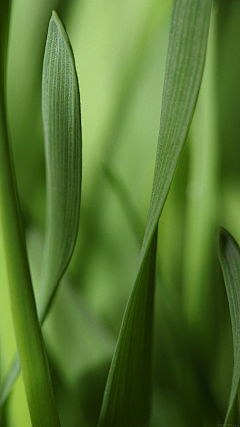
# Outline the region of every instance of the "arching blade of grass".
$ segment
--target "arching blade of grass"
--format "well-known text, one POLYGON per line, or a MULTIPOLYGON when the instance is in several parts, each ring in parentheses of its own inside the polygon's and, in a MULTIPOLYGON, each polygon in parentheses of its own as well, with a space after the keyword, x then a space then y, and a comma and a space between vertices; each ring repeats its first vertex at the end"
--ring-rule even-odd
MULTIPOLYGON (((73 54, 67 34, 57 14, 53 12, 49 25, 48 35, 46 45, 43 70, 42 106, 45 137, 46 167, 47 171, 47 218, 45 244, 39 299, 37 298, 38 311, 41 324, 43 322, 47 313, 58 286, 59 282, 67 267, 74 249, 78 230, 81 190, 81 166, 82 156, 80 103, 78 82, 73 54)), ((4 404, 20 369, 18 357, 16 358, 2 388, 0 403, 4 404)))
POLYGON ((148 218, 135 283, 125 313, 117 345, 110 370, 99 420, 99 427, 116 426, 145 426, 148 422, 150 406, 150 368, 152 323, 157 229, 158 220, 162 211, 187 134, 195 106, 202 76, 206 51, 212 0, 175 0, 173 9, 162 105, 161 123, 152 194, 148 218))
POLYGON ((8 277, 14 327, 20 359, 28 404, 33 426, 60 426, 52 386, 48 363, 37 314, 28 262, 24 232, 22 225, 14 167, 9 145, 6 120, 5 89, 6 46, 8 27, 4 24, 8 22, 9 3, 5 1, 4 14, 1 13, 0 24, 0 38, 1 42, 0 49, 1 78, 0 105, 0 168, 1 172, 0 183, 0 196, 1 216, 4 244, 6 255, 8 277))
POLYGON ((217 235, 217 246, 219 259, 223 274, 228 300, 231 318, 233 338, 234 360, 234 364, 231 389, 229 400, 228 407, 224 424, 228 424, 233 413, 239 387, 240 375, 240 300, 240 250, 239 246, 235 240, 227 230, 220 228, 217 235))

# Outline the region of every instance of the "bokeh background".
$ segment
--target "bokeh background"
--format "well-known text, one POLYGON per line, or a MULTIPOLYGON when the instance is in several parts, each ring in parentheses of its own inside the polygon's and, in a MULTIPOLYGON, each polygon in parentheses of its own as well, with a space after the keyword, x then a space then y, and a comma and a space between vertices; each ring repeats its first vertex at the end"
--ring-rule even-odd
MULTIPOLYGON (((83 139, 83 182, 79 237, 70 266, 63 280, 53 308, 43 328, 62 425, 67 427, 96 426, 108 370, 125 308, 135 276, 150 198, 159 128, 162 92, 172 4, 172 0, 103 0, 99 1, 73 0, 13 0, 10 34, 8 74, 8 119, 34 285, 38 285, 45 220, 45 172, 41 106, 41 73, 48 24, 52 10, 56 9, 66 25, 75 56, 81 95, 83 139)), ((230 389, 233 360, 231 327, 228 304, 215 246, 215 229, 220 225, 226 227, 240 242, 240 4, 239 0, 219 0, 214 2, 205 72, 196 111, 189 134, 159 226, 153 370, 153 386, 152 426, 212 426, 223 422, 230 389)), ((11 318, 3 244, 0 233, 0 361, 2 381, 15 353, 15 342, 11 318)), ((22 381, 20 376, 8 405, 4 425, 8 427, 29 427, 30 423, 22 381)))

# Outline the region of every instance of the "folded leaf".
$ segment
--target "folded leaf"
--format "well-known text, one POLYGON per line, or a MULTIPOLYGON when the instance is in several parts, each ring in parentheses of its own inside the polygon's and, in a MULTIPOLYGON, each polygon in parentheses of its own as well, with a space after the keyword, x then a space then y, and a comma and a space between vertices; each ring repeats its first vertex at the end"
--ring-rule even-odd
POLYGON ((212 0, 175 0, 173 9, 163 95, 159 140, 157 153, 153 187, 147 223, 135 283, 125 313, 117 345, 111 366, 107 383, 98 426, 102 427, 113 426, 144 426, 148 425, 151 398, 150 387, 150 370, 154 283, 154 275, 156 251, 157 227, 158 221, 164 205, 189 128, 194 110, 201 81, 203 71, 207 42, 212 0))
POLYGON ((74 249, 77 236, 79 220, 81 190, 82 154, 80 104, 78 81, 72 49, 66 32, 57 14, 53 12, 48 31, 43 68, 42 101, 47 177, 47 219, 45 244, 41 282, 40 287, 39 310, 40 319, 44 318, 56 290, 58 284, 69 263, 74 249))
POLYGON ((237 243, 228 231, 222 228, 219 228, 217 236, 217 246, 219 259, 222 269, 228 300, 232 326, 233 339, 234 359, 234 364, 231 389, 226 417, 224 423, 226 425, 230 422, 230 418, 234 410, 234 404, 236 400, 239 387, 240 375, 240 249, 237 243))
MULTIPOLYGON (((81 189, 82 155, 80 102, 78 82, 73 54, 67 34, 57 14, 53 12, 49 25, 44 61, 43 70, 42 102, 46 160, 47 180, 47 212, 45 245, 39 295, 37 297, 38 312, 41 323, 44 321, 60 280, 68 265, 73 252, 77 236, 79 220, 81 189)), ((2 388, 0 401, 1 405, 4 403, 19 372, 19 361, 15 359, 2 388)))

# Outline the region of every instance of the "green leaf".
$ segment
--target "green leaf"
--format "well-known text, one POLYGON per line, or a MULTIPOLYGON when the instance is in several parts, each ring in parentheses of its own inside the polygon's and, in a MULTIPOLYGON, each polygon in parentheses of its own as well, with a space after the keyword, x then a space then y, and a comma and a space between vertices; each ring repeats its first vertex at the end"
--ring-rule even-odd
POLYGON ((47 171, 47 217, 45 245, 43 260, 42 276, 40 285, 39 312, 40 318, 44 319, 59 282, 69 263, 74 249, 78 231, 81 189, 82 155, 80 100, 78 82, 72 49, 65 28, 57 15, 54 11, 49 26, 44 59, 42 91, 42 105, 45 142, 46 165, 47 171))
MULTIPOLYGON (((38 312, 41 323, 44 321, 58 286, 59 282, 69 263, 74 249, 78 230, 81 192, 82 155, 81 132, 80 100, 78 82, 72 49, 65 29, 57 14, 53 12, 49 25, 43 68, 42 100, 47 176, 47 217, 45 243, 42 272, 40 284, 40 290, 37 300, 38 312)), ((19 372, 19 362, 16 357, 1 390, 0 404, 3 405, 19 372)))
POLYGON ((9 23, 10 14, 11 2, 10 0, 6 0, 1 4, 0 25, 0 55, 1 59, 0 64, 0 76, 1 80, 0 84, 1 90, 2 92, 2 89, 5 85, 6 63, 7 47, 8 43, 9 23))
POLYGON ((224 423, 226 425, 230 422, 230 418, 234 410, 234 404, 236 400, 239 387, 240 373, 240 295, 240 250, 239 246, 235 240, 227 230, 220 228, 217 235, 217 246, 219 259, 223 274, 228 300, 232 326, 233 339, 234 359, 234 364, 231 389, 226 417, 224 423))
MULTIPOLYGON (((6 184, 3 183, 3 176, 0 177, 1 183, 0 185, 6 185, 12 189, 13 185, 12 178, 12 174, 10 170, 9 171, 10 165, 9 166, 10 158, 8 138, 7 124, 6 111, 6 75, 7 51, 9 31, 9 26, 10 12, 11 2, 7 0, 1 4, 0 23, 0 145, 1 159, 4 160, 5 158, 8 163, 7 168, 7 172, 2 169, 1 174, 5 176, 6 184)), ((1 216, 3 207, 0 199, 0 222, 1 220, 0 229, 2 224, 1 216)), ((0 412, 0 419, 2 415, 2 411, 0 412)), ((4 251, 4 241, 2 245, 4 251)))
MULTIPOLYGON (((1 39, 0 54, 1 71, 0 114, 0 197, 1 219, 5 252, 6 252, 7 268, 14 327, 21 365, 30 414, 33 426, 60 426, 52 386, 48 363, 37 314, 28 262, 25 239, 22 223, 13 161, 9 145, 7 127, 5 101, 5 90, 6 48, 8 27, 1 19, 0 26, 1 39)), ((9 8, 2 9, 5 13, 4 19, 8 22, 8 16, 9 8)))
POLYGON ((9 22, 10 16, 11 0, 6 0, 1 4, 0 23, 0 135, 1 139, 0 141, 2 150, 7 148, 4 147, 8 146, 8 140, 6 118, 6 105, 5 101, 6 93, 6 75, 7 55, 7 51, 9 31, 9 22))
POLYGON ((155 272, 156 249, 157 239, 157 231, 155 232, 153 242, 139 274, 139 287, 135 286, 131 294, 124 317, 117 345, 111 366, 105 391, 103 404, 99 421, 99 426, 131 426, 136 425, 141 426, 147 424, 150 413, 150 398, 149 400, 151 386, 150 381, 149 370, 151 354, 153 311, 155 272), (149 286, 142 286, 146 284, 149 286))
POLYGON ((212 1, 208 0, 175 0, 173 7, 171 26, 163 94, 159 141, 158 145, 153 187, 148 217, 135 283, 126 309, 115 352, 111 365, 99 420, 99 427, 116 426, 144 426, 148 424, 150 408, 150 370, 152 325, 154 286, 154 278, 157 232, 157 224, 165 202, 189 128, 194 110, 200 86, 204 66, 212 1))

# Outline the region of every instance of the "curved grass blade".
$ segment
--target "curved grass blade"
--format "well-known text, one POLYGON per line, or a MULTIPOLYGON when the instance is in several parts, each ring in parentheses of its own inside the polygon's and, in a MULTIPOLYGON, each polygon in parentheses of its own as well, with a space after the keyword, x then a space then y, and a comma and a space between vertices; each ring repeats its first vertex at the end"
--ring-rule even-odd
POLYGON ((80 101, 78 81, 73 53, 66 31, 56 12, 53 12, 48 31, 43 68, 42 103, 47 174, 47 224, 39 300, 39 315, 42 320, 44 319, 56 290, 57 286, 69 263, 75 246, 78 231, 81 190, 82 155, 80 101))
MULTIPOLYGON (((42 99, 47 175, 47 218, 45 244, 42 273, 40 285, 40 293, 37 298, 38 312, 41 324, 45 318, 58 286, 59 282, 67 267, 72 255, 77 237, 79 218, 81 190, 81 167, 82 155, 81 132, 80 100, 78 82, 73 54, 67 34, 57 14, 53 12, 49 25, 43 68, 43 78, 42 99)), ((19 359, 15 358, 1 391, 0 404, 3 405, 20 370, 19 359)))
MULTIPOLYGON (((60 426, 52 386, 48 363, 37 314, 28 262, 25 239, 22 223, 14 167, 9 146, 6 121, 5 94, 5 87, 6 47, 8 26, 0 19, 1 44, 0 49, 1 76, 0 109, 0 168, 1 172, 0 187, 0 195, 1 217, 4 243, 6 254, 8 276, 13 319, 14 326, 17 343, 23 375, 25 389, 31 418, 33 426, 60 426), (5 29, 6 34, 2 34, 5 29)), ((9 8, 5 8, 6 15, 0 17, 8 21, 8 14, 9 8)))
POLYGON ((150 406, 150 369, 152 322, 154 287, 154 277, 156 250, 157 228, 158 221, 163 208, 188 131, 195 106, 203 72, 208 34, 212 0, 175 0, 173 8, 162 104, 159 141, 158 145, 152 195, 147 223, 135 283, 126 309, 115 352, 112 362, 106 387, 98 427, 115 426, 146 426, 148 422, 150 406))
MULTIPOLYGON (((2 169, 1 175, 5 174, 5 178, 6 180, 5 187, 6 185, 12 189, 13 188, 12 175, 10 171, 10 158, 8 138, 7 124, 6 111, 6 74, 7 52, 8 41, 9 31, 9 25, 11 4, 11 0, 7 0, 1 5, 0 24, 0 149, 2 162, 6 159, 8 163, 8 167, 6 172, 2 169)), ((2 186, 4 177, 2 176, 0 178, 2 186)), ((3 414, 3 408, 0 413, 0 419, 3 414)), ((0 203, 0 211, 2 211, 2 206, 0 203)), ((1 220, 1 214, 0 216, 0 222, 1 220)), ((4 242, 3 247, 4 249, 4 242)), ((2 383, 2 377, 1 380, 2 383)))
POLYGON ((103 403, 98 426, 124 426, 129 427, 134 425, 141 426, 147 426, 150 414, 150 406, 151 384, 149 372, 151 353, 153 314, 153 309, 155 282, 155 271, 157 236, 156 232, 150 249, 142 267, 139 277, 139 282, 142 286, 134 287, 128 303, 111 366, 105 391, 103 403), (148 284, 144 287, 142 284, 148 284))
POLYGON ((240 297, 240 250, 239 246, 233 237, 227 230, 220 228, 217 235, 217 243, 218 255, 222 270, 227 294, 230 312, 232 326, 234 357, 234 364, 231 388, 228 407, 224 424, 228 425, 228 424, 233 413, 239 387, 240 375, 240 297))

